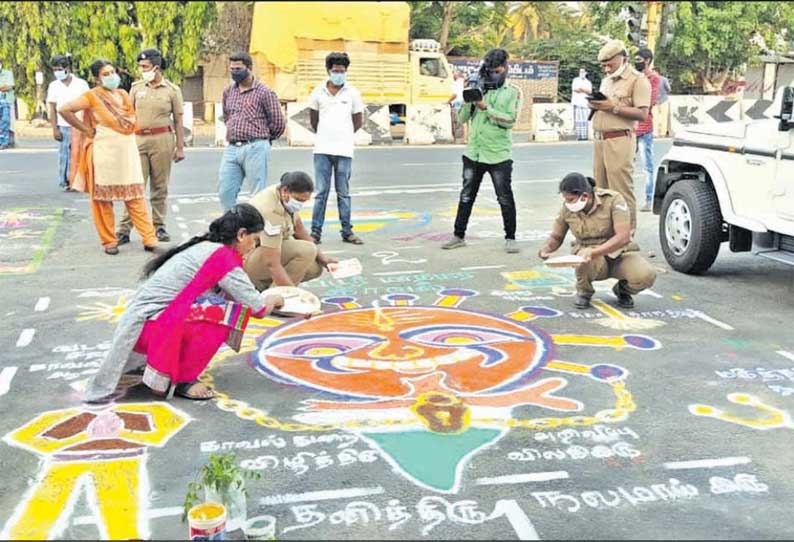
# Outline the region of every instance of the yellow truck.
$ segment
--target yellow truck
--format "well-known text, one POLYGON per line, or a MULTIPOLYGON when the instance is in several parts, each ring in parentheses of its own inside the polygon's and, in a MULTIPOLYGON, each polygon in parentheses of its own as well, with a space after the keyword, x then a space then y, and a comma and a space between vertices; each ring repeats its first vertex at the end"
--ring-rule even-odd
POLYGON ((409 105, 446 103, 452 92, 453 71, 435 40, 409 40, 410 8, 406 2, 255 2, 250 49, 259 77, 285 102, 306 102, 315 87, 327 78, 324 61, 327 54, 334 51, 348 53, 352 59, 347 78, 361 93, 365 103, 386 105, 397 104, 409 105))

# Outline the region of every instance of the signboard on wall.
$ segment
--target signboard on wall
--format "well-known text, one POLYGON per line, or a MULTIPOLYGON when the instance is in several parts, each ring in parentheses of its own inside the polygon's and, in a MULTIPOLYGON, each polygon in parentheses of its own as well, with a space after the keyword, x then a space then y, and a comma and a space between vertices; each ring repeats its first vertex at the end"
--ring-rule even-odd
MULTIPOLYGON (((559 67, 558 62, 530 61, 520 60, 508 61, 509 76, 511 79, 524 80, 557 79, 559 72, 559 67)), ((480 58, 460 57, 448 57, 448 62, 456 69, 462 72, 467 77, 472 74, 477 72, 481 62, 480 58)))

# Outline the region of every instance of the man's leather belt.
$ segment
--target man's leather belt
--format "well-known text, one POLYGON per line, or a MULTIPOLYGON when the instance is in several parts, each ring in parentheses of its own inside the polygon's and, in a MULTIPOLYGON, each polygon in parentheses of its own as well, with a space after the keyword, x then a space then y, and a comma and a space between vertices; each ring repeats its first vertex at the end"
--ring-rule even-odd
POLYGON ((255 139, 243 140, 230 140, 229 143, 230 145, 239 146, 245 145, 251 143, 262 140, 261 138, 253 138, 255 139))
POLYGON ((606 140, 614 138, 622 137, 627 136, 631 134, 631 130, 625 129, 624 130, 602 131, 594 131, 594 139, 599 140, 606 140))
POLYGON ((141 129, 136 131, 136 135, 156 135, 158 134, 172 132, 172 129, 169 125, 164 127, 152 128, 141 129))

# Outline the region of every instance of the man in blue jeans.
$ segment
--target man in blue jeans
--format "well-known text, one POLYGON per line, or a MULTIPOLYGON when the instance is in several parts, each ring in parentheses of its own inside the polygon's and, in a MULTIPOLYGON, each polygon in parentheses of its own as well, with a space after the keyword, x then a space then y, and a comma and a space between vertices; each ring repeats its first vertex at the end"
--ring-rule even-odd
POLYGON ((314 149, 314 158, 316 193, 312 218, 311 235, 316 244, 320 244, 332 174, 334 178, 342 240, 359 246, 364 242, 352 232, 351 213, 351 199, 349 193, 349 185, 354 147, 354 133, 362 126, 364 105, 358 90, 345 81, 350 61, 347 53, 334 53, 327 55, 325 63, 329 78, 314 90, 309 100, 311 126, 316 135, 314 149))
POLYGON ((285 120, 276 93, 255 79, 252 70, 252 57, 247 52, 237 52, 230 56, 230 73, 234 83, 224 90, 222 103, 223 115, 227 130, 226 136, 228 144, 224 151, 219 171, 218 193, 221 205, 225 212, 235 205, 244 179, 248 179, 251 185, 251 195, 265 189, 271 143, 283 134, 285 127, 285 120))
POLYGON ((640 212, 648 212, 652 211, 654 168, 653 147, 654 125, 652 110, 658 99, 663 82, 660 74, 653 69, 653 54, 649 48, 640 48, 634 61, 636 70, 644 74, 651 83, 651 102, 648 115, 645 121, 638 122, 636 129, 636 134, 638 149, 642 151, 642 157, 646 173, 645 194, 645 203, 640 212))

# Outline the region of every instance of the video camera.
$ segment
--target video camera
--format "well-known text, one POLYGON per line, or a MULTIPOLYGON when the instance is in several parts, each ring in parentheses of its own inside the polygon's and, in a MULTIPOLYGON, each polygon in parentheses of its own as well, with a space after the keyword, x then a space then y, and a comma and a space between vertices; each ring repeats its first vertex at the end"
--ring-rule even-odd
POLYGON ((494 90, 498 88, 498 84, 491 79, 489 70, 482 65, 477 73, 472 74, 467 81, 467 87, 463 92, 463 98, 465 103, 473 103, 481 101, 486 93, 490 90, 494 90))

